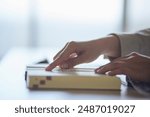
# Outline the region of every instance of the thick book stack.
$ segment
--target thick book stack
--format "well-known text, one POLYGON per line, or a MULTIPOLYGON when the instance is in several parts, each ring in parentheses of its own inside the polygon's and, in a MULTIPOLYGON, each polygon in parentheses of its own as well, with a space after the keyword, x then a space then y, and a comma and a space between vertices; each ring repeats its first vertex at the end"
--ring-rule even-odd
POLYGON ((52 71, 45 71, 45 65, 28 65, 26 69, 26 73, 25 78, 27 83, 27 87, 30 89, 92 89, 111 90, 120 90, 121 84, 121 82, 119 78, 115 76, 102 75, 94 73, 94 68, 77 68, 62 70, 58 68, 56 68, 52 71))

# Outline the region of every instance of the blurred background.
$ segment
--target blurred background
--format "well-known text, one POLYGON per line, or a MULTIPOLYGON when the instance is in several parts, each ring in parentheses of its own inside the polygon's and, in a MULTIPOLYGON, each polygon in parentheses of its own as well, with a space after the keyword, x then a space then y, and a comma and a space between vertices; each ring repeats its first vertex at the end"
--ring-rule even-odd
POLYGON ((56 47, 61 49, 66 42, 73 40, 78 41, 82 41, 96 38, 101 37, 113 32, 133 32, 141 29, 150 27, 150 0, 0 0, 0 60, 4 56, 7 51, 13 47, 48 47, 52 48, 56 47))

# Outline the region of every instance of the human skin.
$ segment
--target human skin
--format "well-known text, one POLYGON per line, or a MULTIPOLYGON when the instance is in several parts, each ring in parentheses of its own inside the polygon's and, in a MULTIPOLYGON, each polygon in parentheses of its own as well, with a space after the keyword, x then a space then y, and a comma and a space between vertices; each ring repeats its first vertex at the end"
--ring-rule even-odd
POLYGON ((54 61, 45 69, 48 71, 50 71, 57 66, 59 66, 63 69, 68 69, 74 67, 76 65, 83 63, 88 63, 93 61, 98 58, 101 54, 103 54, 110 57, 111 58, 116 58, 120 56, 120 44, 119 39, 118 39, 114 36, 106 36, 108 37, 104 37, 104 38, 87 41, 81 42, 74 42, 76 41, 68 42, 65 46, 65 47, 56 54, 53 59, 54 61))
POLYGON ((65 46, 65 47, 56 54, 53 59, 54 61, 45 69, 48 71, 50 71, 57 66, 58 66, 63 69, 67 69, 72 68, 76 65, 83 63, 88 63, 93 61, 98 58, 101 54, 108 56, 110 58, 111 62, 103 66, 98 67, 100 68, 95 69, 95 72, 99 74, 105 74, 107 73, 112 76, 114 75, 123 74, 128 76, 132 79, 130 80, 139 81, 150 82, 150 57, 142 55, 143 54, 135 53, 135 52, 130 54, 123 57, 121 57, 121 53, 120 51, 121 49, 119 39, 115 36, 111 35, 103 38, 93 40, 81 42, 74 42, 76 41, 68 42, 65 46))
POLYGON ((150 58, 149 56, 145 56, 141 54, 133 52, 133 53, 130 54, 126 56, 122 57, 120 57, 114 60, 107 64, 96 69, 95 72, 100 74, 104 74, 108 73, 108 75, 115 76, 113 75, 124 74, 130 77, 132 81, 139 81, 146 82, 150 82, 150 58))

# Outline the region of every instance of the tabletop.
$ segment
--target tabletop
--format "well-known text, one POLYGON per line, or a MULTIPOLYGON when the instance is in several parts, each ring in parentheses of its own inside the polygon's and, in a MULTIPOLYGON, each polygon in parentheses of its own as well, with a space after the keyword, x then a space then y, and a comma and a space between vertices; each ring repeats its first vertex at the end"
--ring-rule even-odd
MULTIPOLYGON (((0 62, 0 99, 3 100, 34 100, 32 99, 41 100, 45 100, 43 99, 50 100, 100 100, 143 100, 150 99, 150 97, 147 97, 140 94, 135 90, 124 85, 121 86, 121 90, 119 91, 114 91, 94 90, 44 90, 29 90, 26 86, 24 75, 26 67, 26 65, 30 64, 35 63, 42 60, 47 59, 51 62, 54 55, 55 55, 58 50, 59 49, 53 48, 12 48, 2 59, 0 62)), ((89 64, 83 65, 93 66, 97 67, 101 65, 105 64, 109 61, 103 59, 103 57, 99 57, 97 60, 89 64)))

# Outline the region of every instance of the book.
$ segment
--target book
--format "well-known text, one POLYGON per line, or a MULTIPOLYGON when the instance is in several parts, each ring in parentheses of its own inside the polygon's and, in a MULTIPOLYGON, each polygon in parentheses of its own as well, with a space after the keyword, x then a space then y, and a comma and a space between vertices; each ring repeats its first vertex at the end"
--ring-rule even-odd
POLYGON ((121 84, 121 82, 119 78, 115 76, 101 75, 103 74, 97 74, 94 72, 94 68, 81 68, 63 69, 63 70, 57 67, 55 68, 51 71, 45 71, 45 69, 47 65, 28 65, 26 68, 26 72, 25 77, 27 85, 28 88, 31 89, 89 89, 114 90, 120 90, 121 84))

